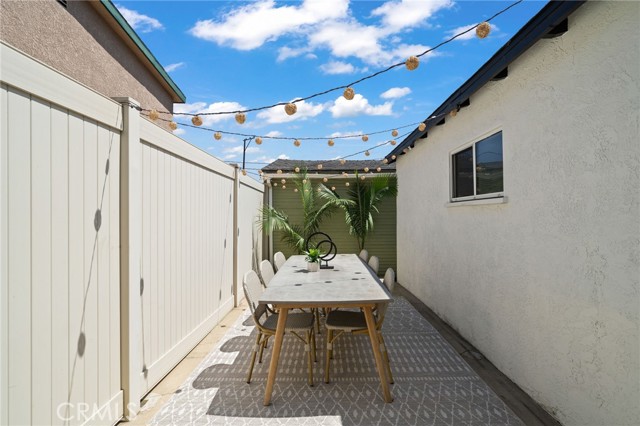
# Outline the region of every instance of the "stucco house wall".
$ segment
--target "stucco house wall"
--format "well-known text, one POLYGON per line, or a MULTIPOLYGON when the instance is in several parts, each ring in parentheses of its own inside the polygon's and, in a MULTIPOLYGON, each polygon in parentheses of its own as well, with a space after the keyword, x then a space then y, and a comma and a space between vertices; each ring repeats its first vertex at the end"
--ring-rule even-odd
MULTIPOLYGON (((107 22, 98 12, 104 8, 100 3, 84 1, 68 1, 66 8, 55 0, 29 1, 3 0, 0 4, 0 39, 85 85, 108 97, 130 97, 136 99, 143 108, 172 111, 175 99, 134 52, 135 48, 126 42, 107 22)), ((165 126, 161 120, 156 123, 165 126)))
POLYGON ((628 425, 640 423, 640 320, 640 176, 639 87, 640 65, 639 2, 588 2, 569 17, 569 31, 556 39, 541 40, 510 65, 507 79, 488 83, 470 99, 471 105, 429 132, 428 138, 417 142, 413 150, 397 159, 397 173, 399 182, 397 235, 399 282, 473 343, 493 363, 566 425, 628 425), (507 203, 467 205, 450 204, 450 156, 457 148, 498 131, 503 131, 504 189, 507 203))

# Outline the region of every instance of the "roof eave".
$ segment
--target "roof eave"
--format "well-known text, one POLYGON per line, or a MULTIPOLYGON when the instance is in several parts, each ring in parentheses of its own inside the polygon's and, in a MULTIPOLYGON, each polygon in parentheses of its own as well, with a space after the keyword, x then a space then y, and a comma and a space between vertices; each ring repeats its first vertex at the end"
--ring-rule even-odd
POLYGON ((111 0, 101 0, 98 2, 89 2, 106 18, 111 17, 113 20, 113 28, 120 33, 121 37, 133 44, 132 48, 145 64, 172 96, 174 103, 183 103, 187 100, 185 95, 171 78, 156 58, 121 14, 111 0))
POLYGON ((413 147, 417 140, 426 136, 430 130, 442 120, 442 115, 456 109, 469 98, 548 33, 552 30, 584 3, 587 0, 577 0, 573 1, 551 1, 528 22, 474 74, 445 100, 439 107, 424 120, 426 127, 423 132, 417 128, 400 143, 386 157, 390 163, 397 161, 390 158, 394 155, 401 156, 406 148, 413 147), (430 117, 441 117, 434 119, 430 117))

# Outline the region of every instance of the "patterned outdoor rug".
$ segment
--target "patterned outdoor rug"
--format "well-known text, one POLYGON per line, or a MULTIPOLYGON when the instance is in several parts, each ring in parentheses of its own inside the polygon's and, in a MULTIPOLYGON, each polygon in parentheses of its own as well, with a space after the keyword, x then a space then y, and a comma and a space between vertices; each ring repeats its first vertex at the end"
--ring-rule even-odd
POLYGON ((391 366, 395 381, 391 387, 394 403, 384 404, 368 336, 343 335, 337 341, 331 366, 331 384, 324 384, 324 331, 317 339, 318 361, 314 367, 315 387, 308 387, 306 379, 306 362, 302 343, 290 335, 285 337, 271 406, 262 405, 272 343, 271 339, 262 364, 256 362, 251 385, 245 382, 251 348, 255 340, 254 327, 248 312, 243 315, 170 400, 151 421, 152 425, 367 425, 518 425, 522 423, 420 314, 404 298, 397 296, 388 309, 383 331, 391 359, 391 366))

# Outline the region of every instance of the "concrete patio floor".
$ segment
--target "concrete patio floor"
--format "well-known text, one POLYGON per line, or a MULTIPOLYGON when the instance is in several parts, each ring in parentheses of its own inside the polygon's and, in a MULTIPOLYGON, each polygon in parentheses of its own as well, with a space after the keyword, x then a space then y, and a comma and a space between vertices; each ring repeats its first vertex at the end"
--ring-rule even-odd
POLYGON ((383 404, 367 340, 345 335, 338 343, 336 360, 332 367, 332 382, 326 385, 322 380, 324 367, 323 336, 318 339, 318 362, 314 371, 316 385, 311 388, 306 385, 302 352, 297 342, 286 340, 282 350, 290 355, 282 358, 272 406, 263 408, 261 404, 270 351, 265 351, 265 362, 256 366, 252 383, 248 385, 244 380, 253 334, 253 327, 244 304, 230 312, 218 326, 168 375, 145 398, 140 415, 130 423, 135 425, 204 424, 317 424, 321 425, 376 424, 503 424, 558 425, 555 420, 410 293, 398 286, 396 292, 397 296, 385 323, 387 344, 396 381, 392 388, 395 399, 392 404, 383 404))

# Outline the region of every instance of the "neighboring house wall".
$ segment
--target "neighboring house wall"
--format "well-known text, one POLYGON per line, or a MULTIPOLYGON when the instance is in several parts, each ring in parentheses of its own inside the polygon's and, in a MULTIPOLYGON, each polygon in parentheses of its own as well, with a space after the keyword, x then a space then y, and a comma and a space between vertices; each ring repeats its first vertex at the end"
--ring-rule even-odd
MULTIPOLYGON (((382 201, 379 208, 380 214, 374 214, 374 230, 365 241, 365 247, 368 251, 370 256, 374 255, 380 258, 379 274, 383 275, 388 267, 396 268, 396 197, 388 197, 382 201)), ((328 234, 336 245, 339 253, 359 253, 358 243, 356 237, 349 234, 348 226, 346 225, 344 211, 336 209, 329 219, 324 220, 319 230, 328 234)), ((289 216, 291 223, 302 224, 302 203, 300 194, 293 191, 294 186, 292 181, 284 191, 280 186, 270 188, 273 192, 272 199, 273 207, 284 212, 289 216)), ((282 251, 287 257, 296 253, 281 240, 281 233, 274 231, 273 242, 273 252, 282 251)), ((346 195, 345 179, 330 179, 325 185, 329 187, 335 186, 339 195, 344 198, 346 195)), ((314 181, 314 189, 318 182, 314 181)), ((354 180, 348 180, 353 184, 354 180)))
POLYGON ((396 163, 399 182, 398 215, 398 280, 482 351, 485 356, 566 425, 630 425, 640 421, 639 280, 640 212, 639 77, 638 20, 640 5, 634 2, 588 2, 569 17, 569 31, 557 39, 541 40, 509 66, 509 78, 487 84, 456 117, 430 131, 429 136, 396 163), (503 130, 505 204, 448 206, 450 186, 450 152, 497 130, 503 130))
MULTIPOLYGON (((69 1, 66 8, 55 0, 41 1, 5 1, 0 2, 0 39, 91 88, 108 97, 117 97, 126 96, 137 100, 143 108, 172 111, 173 103, 171 95, 118 34, 105 21, 88 1, 69 1)), ((156 121, 159 125, 164 126, 166 122, 156 121)))

